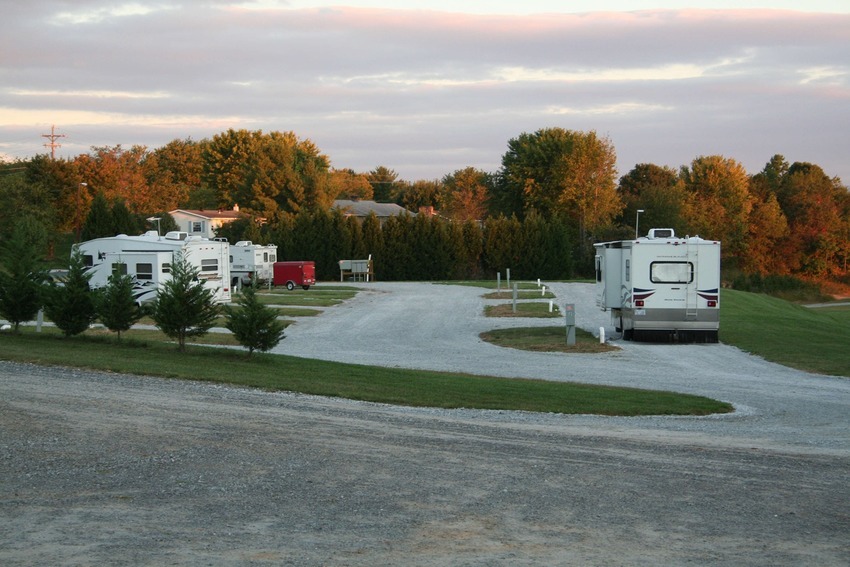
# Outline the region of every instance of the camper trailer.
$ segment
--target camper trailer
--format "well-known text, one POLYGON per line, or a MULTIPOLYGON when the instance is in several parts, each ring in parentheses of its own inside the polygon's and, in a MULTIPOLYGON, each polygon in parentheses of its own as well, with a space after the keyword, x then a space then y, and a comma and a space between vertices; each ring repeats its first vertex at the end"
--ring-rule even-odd
POLYGON ((717 342, 719 329, 720 242, 696 237, 676 237, 673 229, 656 229, 649 230, 648 236, 629 240, 599 243, 595 244, 596 256, 597 305, 604 311, 610 310, 613 327, 628 340, 665 340, 685 342, 717 342))
POLYGON ((273 276, 273 267, 277 259, 277 245, 259 245, 249 241, 239 241, 230 247, 231 286, 234 288, 243 285, 251 285, 253 281, 262 282, 272 281, 273 276))
POLYGON ((170 279, 175 254, 180 254, 199 272, 198 279, 214 293, 214 300, 218 303, 228 303, 231 299, 229 248, 227 241, 216 241, 189 235, 185 232, 173 231, 161 236, 155 231, 149 231, 139 236, 120 235, 95 239, 76 245, 82 253, 86 272, 91 274, 90 285, 94 288, 104 287, 115 269, 133 276, 133 292, 137 303, 142 304, 154 300, 160 285, 170 279))

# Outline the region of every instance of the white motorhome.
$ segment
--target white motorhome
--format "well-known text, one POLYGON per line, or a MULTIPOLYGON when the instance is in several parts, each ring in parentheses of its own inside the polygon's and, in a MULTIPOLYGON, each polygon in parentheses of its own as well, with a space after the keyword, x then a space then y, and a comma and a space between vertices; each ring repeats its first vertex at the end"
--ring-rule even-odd
POLYGON ((218 303, 228 303, 231 299, 229 244, 225 241, 217 241, 189 235, 185 232, 173 231, 161 236, 155 231, 149 231, 139 236, 120 235, 89 240, 76 245, 82 252, 86 272, 92 274, 90 285, 94 288, 106 286, 110 275, 117 269, 133 276, 134 296, 138 305, 154 300, 160 285, 171 279, 171 268, 175 255, 179 253, 199 272, 198 280, 214 293, 214 300, 218 303))
POLYGON ((240 285, 251 285, 251 281, 266 282, 272 281, 274 275, 273 268, 274 264, 277 260, 277 246, 272 244, 266 245, 259 245, 249 241, 239 241, 230 247, 231 288, 240 285))
POLYGON ((597 305, 604 311, 610 310, 614 328, 628 340, 675 340, 685 342, 717 342, 719 330, 720 242, 696 237, 676 237, 673 229, 651 229, 646 237, 595 244, 596 256, 597 305))

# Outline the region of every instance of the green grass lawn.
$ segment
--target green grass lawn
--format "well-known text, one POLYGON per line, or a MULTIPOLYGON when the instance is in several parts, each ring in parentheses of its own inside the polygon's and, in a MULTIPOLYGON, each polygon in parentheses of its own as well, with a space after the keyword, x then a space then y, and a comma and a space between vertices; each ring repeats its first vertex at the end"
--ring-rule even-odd
POLYGON ((805 307, 766 295, 723 289, 721 293, 720 336, 721 341, 780 364, 807 371, 824 374, 850 376, 850 312, 838 307, 814 309, 805 307))
POLYGON ((601 344, 599 340, 590 333, 576 327, 576 339, 575 344, 570 346, 566 344, 566 326, 556 326, 554 327, 521 327, 493 330, 479 334, 483 340, 499 346, 524 350, 543 352, 588 353, 609 352, 620 349, 607 343, 601 344))
POLYGON ((81 336, 67 338, 55 333, 37 333, 31 327, 18 334, 4 334, 0 340, 0 358, 49 365, 69 366, 117 372, 226 383, 277 391, 281 390, 401 405, 449 408, 470 408, 609 415, 704 415, 731 411, 731 405, 703 397, 656 391, 594 386, 550 381, 480 377, 463 374, 398 369, 345 364, 280 355, 259 354, 248 360, 244 351, 190 345, 185 353, 179 353, 174 345, 154 340, 123 339, 120 343, 103 337, 81 336))
POLYGON ((522 302, 518 301, 516 305, 516 311, 514 311, 512 302, 498 305, 485 306, 485 315, 489 317, 520 317, 543 318, 554 318, 561 317, 561 312, 557 305, 553 305, 553 311, 549 312, 549 302, 522 302))
MULTIPOLYGON (((279 355, 260 354, 248 359, 244 350, 191 346, 182 354, 158 331, 130 330, 119 343, 106 331, 90 330, 80 337, 62 338, 55 330, 36 333, 34 328, 26 326, 20 334, 4 333, 0 336, 0 359, 149 375, 222 382, 273 390, 283 390, 403 405, 453 408, 458 407, 613 415, 700 415, 731 411, 730 405, 700 397, 671 393, 531 380, 478 377, 462 374, 381 368, 319 361, 279 355)), ((838 306, 813 310, 764 295, 722 290, 721 340, 778 363, 819 373, 850 376, 850 309, 838 306)), ((564 327, 498 332, 496 339, 513 348, 538 348, 530 342, 560 342, 565 333, 564 327)), ((192 342, 207 344, 235 344, 231 335, 212 333, 192 342)), ((330 290, 324 299, 339 300, 353 290, 330 290)), ((548 312, 548 302, 541 301, 521 304, 548 312)), ((306 295, 312 292, 304 290, 269 294, 269 296, 306 295)), ((597 341, 577 328, 577 342, 597 341)))

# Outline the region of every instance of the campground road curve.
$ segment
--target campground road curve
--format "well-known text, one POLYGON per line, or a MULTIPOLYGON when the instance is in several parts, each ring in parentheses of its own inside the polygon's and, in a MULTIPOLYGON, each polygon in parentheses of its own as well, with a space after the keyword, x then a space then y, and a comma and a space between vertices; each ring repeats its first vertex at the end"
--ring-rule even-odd
MULTIPOLYGON (((329 310, 319 318, 301 318, 274 352, 329 360, 398 367, 466 372, 475 374, 544 379, 675 391, 703 395, 735 404, 736 414, 706 418, 628 418, 570 417, 571 423, 604 424, 652 435, 692 435, 702 437, 701 442, 818 451, 850 452, 850 378, 815 375, 780 366, 722 344, 653 344, 614 341, 621 350, 612 353, 579 355, 528 352, 497 347, 479 340, 480 332, 502 327, 563 324, 557 320, 542 318, 490 318, 483 315, 485 305, 501 302, 484 299, 485 289, 465 286, 377 282, 363 285, 357 299, 329 310)), ((577 325, 597 335, 600 327, 605 327, 607 337, 615 336, 608 315, 595 306, 592 284, 576 283, 546 283, 559 305, 574 303, 577 325)))
MULTIPOLYGON (((703 418, 609 418, 512 412, 410 408, 180 381, 0 362, 0 563, 7 565, 489 565, 850 565, 850 460, 848 379, 810 375, 770 364, 724 345, 632 345, 607 355, 560 355, 503 350, 478 340, 478 332, 501 326, 550 325, 550 320, 485 319, 481 289, 423 284, 367 283, 357 298, 290 327, 277 352, 351 362, 657 388, 697 393, 734 402, 737 413, 703 418)), ((559 303, 576 303, 578 324, 592 330, 608 322, 588 301, 588 285, 554 284, 559 303)))

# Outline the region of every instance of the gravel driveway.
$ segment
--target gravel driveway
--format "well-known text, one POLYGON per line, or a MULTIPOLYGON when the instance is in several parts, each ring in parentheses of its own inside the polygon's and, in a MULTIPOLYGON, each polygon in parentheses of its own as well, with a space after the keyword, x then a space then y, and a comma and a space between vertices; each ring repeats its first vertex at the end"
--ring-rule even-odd
MULTIPOLYGON (((0 563, 7 565, 667 565, 850 565, 850 379, 811 375, 772 364, 724 345, 649 345, 617 342, 622 350, 602 355, 527 353, 481 343, 477 333, 497 327, 553 324, 553 320, 484 318, 482 289, 422 284, 371 283, 355 299, 290 327, 277 352, 349 362, 622 385, 697 393, 733 402, 735 414, 702 418, 611 418, 487 411, 408 408, 202 384, 0 362, 0 563)), ((607 315, 596 310, 589 284, 554 284, 559 304, 575 302, 578 324, 592 331, 608 324, 607 315)))

